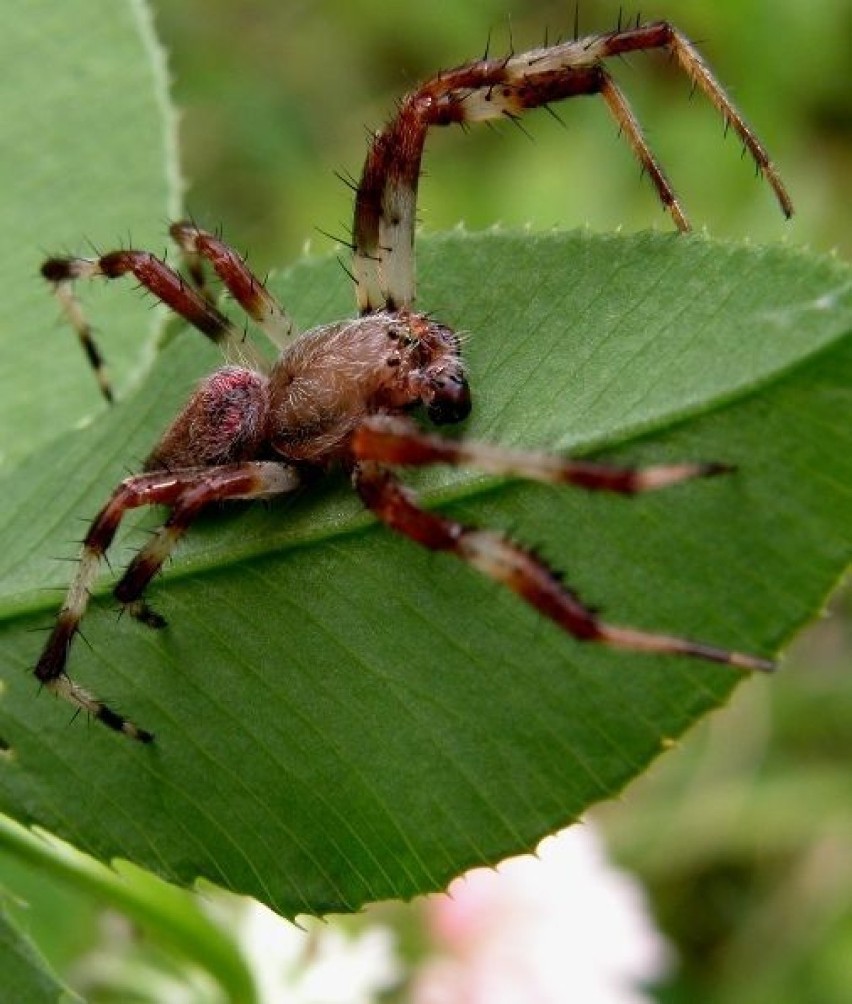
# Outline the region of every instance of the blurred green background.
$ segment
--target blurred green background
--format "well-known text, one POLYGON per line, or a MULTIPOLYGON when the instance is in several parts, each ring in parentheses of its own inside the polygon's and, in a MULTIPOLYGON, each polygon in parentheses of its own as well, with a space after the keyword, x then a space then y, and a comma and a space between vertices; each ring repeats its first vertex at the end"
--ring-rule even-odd
MULTIPOLYGON (((852 624, 848 594, 834 601, 834 615, 808 630, 775 679, 745 682, 730 707, 697 729, 619 802, 599 809, 614 855, 648 883, 659 923, 678 949, 679 967, 659 1000, 743 1004, 844 1004, 852 999, 852 624)), ((423 4, 369 0, 155 0, 156 22, 170 55, 181 134, 188 207, 200 222, 222 229, 261 271, 285 265, 309 245, 318 253, 335 247, 322 230, 347 237, 352 194, 332 173, 358 175, 365 150, 365 131, 382 125, 398 96, 425 76, 481 54, 490 33, 492 52, 526 48, 573 30, 574 5, 543 0, 436 0, 423 4)), ((669 18, 693 38, 769 149, 792 193, 798 215, 788 224, 731 135, 724 140, 718 115, 664 56, 637 54, 613 66, 696 227, 707 226, 714 235, 788 241, 852 257, 852 3, 848 0, 718 0, 714 3, 657 1, 641 10, 644 19, 669 18)), ((514 128, 437 131, 430 137, 420 207, 424 229, 440 231, 463 220, 471 230, 494 224, 636 229, 671 226, 600 100, 577 100, 558 107, 565 128, 541 111, 524 119, 531 138, 514 128)), ((93 935, 95 916, 72 897, 22 874, 18 882, 33 902, 31 926, 54 961, 71 960, 93 935), (56 925, 57 910, 80 919, 75 925, 56 925)), ((583 33, 615 27, 619 4, 582 0, 579 21, 583 33)))
MULTIPOLYGON (((547 30, 550 38, 573 31, 574 4, 541 0, 437 0, 426 4, 333 0, 256 0, 238 4, 214 0, 161 0, 156 5, 160 31, 170 50, 177 101, 184 111, 182 134, 189 206, 198 216, 224 225, 226 233, 264 265, 280 264, 299 252, 308 237, 317 250, 331 246, 315 229, 345 233, 350 221, 351 193, 331 172, 358 174, 365 150, 365 131, 381 126, 401 93, 435 71, 481 55, 489 35, 494 54, 540 44, 547 30)), ((781 166, 798 208, 796 222, 786 226, 733 136, 724 141, 718 115, 699 94, 690 100, 690 83, 662 54, 637 54, 612 65, 697 226, 707 224, 716 236, 750 236, 852 250, 849 133, 852 110, 852 7, 847 0, 721 0, 716 3, 659 1, 643 17, 672 19, 697 42, 781 166)), ((427 230, 447 229, 463 219, 473 229, 494 223, 575 226, 587 222, 598 229, 669 227, 648 181, 642 182, 627 145, 621 141, 601 99, 583 99, 559 106, 565 129, 543 112, 524 118, 533 142, 514 127, 434 130, 430 137, 420 209, 427 230)), ((581 31, 608 30, 618 21, 618 3, 583 0, 579 8, 581 31)))

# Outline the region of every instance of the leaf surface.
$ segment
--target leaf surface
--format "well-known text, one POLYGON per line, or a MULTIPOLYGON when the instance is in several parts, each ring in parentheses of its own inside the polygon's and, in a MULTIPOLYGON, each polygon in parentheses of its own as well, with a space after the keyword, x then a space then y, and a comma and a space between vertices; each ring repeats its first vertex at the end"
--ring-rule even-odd
MULTIPOLYGON (((0 465, 8 465, 100 410, 92 378, 79 378, 86 371, 79 345, 59 317, 59 310, 38 270, 47 255, 88 254, 132 241, 161 250, 164 218, 177 212, 177 171, 172 116, 168 110, 164 68, 145 5, 139 0, 100 4, 85 0, 29 0, 8 5, 0 40, 0 106, 3 110, 3 156, 0 160, 0 197, 3 225, 0 241, 0 273, 3 277, 3 308, 0 312, 0 465)), ((117 336, 109 339, 106 357, 118 388, 124 391, 150 364, 157 319, 144 299, 132 296, 122 305, 100 288, 90 295, 97 326, 117 336)))
MULTIPOLYGON (((738 677, 726 669, 688 661, 602 651, 566 637, 508 593, 447 556, 428 554, 373 523, 340 476, 268 507, 235 506, 202 518, 151 599, 171 623, 159 634, 115 617, 109 600, 96 602, 72 658, 73 675, 158 734, 147 749, 97 727, 67 726, 68 708, 36 693, 28 673, 58 597, 42 587, 66 582, 70 569, 49 559, 76 553, 68 538, 96 511, 115 482, 145 454, 196 378, 216 364, 215 355, 199 336, 180 330, 137 392, 92 424, 49 445, 0 482, 8 518, 0 540, 3 673, 2 736, 13 750, 0 767, 0 807, 23 821, 36 821, 103 859, 121 855, 179 882, 202 876, 259 897, 286 914, 356 908, 364 901, 436 889, 466 867, 517 853, 619 789, 702 713, 724 701, 738 677)), ((848 268, 794 250, 754 248, 651 234, 632 238, 496 234, 425 239, 420 246, 421 304, 466 333, 476 411, 462 432, 488 440, 645 463, 686 457, 729 461, 738 473, 630 500, 435 469, 411 477, 427 500, 466 521, 507 530, 544 552, 571 585, 612 620, 769 655, 814 614, 850 560, 852 471, 848 417, 852 394, 852 285, 848 268)), ((332 260, 303 262, 276 281, 275 289, 304 326, 349 313, 349 283, 332 260)), ((132 530, 111 560, 118 568, 142 538, 132 530)))
POLYGON ((81 1004, 81 999, 62 986, 29 939, 20 929, 3 904, 0 908, 0 969, 3 975, 3 993, 9 1001, 25 1001, 29 1004, 81 1004))

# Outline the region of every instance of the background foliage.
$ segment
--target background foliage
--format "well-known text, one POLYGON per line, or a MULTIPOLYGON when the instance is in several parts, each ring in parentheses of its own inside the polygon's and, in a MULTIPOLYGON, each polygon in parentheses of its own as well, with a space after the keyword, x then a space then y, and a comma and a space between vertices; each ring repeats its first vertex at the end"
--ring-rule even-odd
MULTIPOLYGON (((807 642, 790 668, 768 688, 758 680, 742 688, 729 719, 719 716, 628 797, 629 806, 606 811, 620 857, 647 875, 668 928, 678 941, 685 964, 670 1000, 839 1000, 848 985, 851 932, 846 854, 850 839, 848 764, 852 699, 848 688, 847 621, 837 617, 807 642)), ((357 171, 363 151, 363 123, 378 124, 406 84, 482 49, 488 30, 494 24, 497 48, 507 4, 436 4, 393 10, 385 3, 219 4, 161 3, 159 25, 173 54, 177 99, 185 108, 186 174, 194 180, 188 203, 202 220, 217 223, 263 267, 291 259, 313 226, 339 232, 349 215, 350 193, 316 165, 357 171)), ((638 57, 620 73, 697 223, 710 222, 713 232, 774 240, 783 233, 825 249, 848 241, 850 89, 848 4, 812 3, 657 4, 651 16, 670 16, 702 43, 723 80, 736 81, 736 94, 781 164, 800 213, 792 228, 782 225, 767 194, 720 136, 717 120, 660 59, 638 57)), ((563 111, 567 132, 540 115, 532 144, 515 135, 438 136, 432 145, 424 191, 426 226, 437 230, 464 218, 471 226, 532 221, 539 226, 589 220, 596 229, 644 227, 658 212, 652 192, 637 181, 630 157, 599 105, 574 102, 563 111)), ((517 45, 539 40, 543 24, 556 32, 571 19, 560 3, 511 5, 517 45)), ((612 5, 583 4, 583 27, 607 27, 615 21, 612 5)))

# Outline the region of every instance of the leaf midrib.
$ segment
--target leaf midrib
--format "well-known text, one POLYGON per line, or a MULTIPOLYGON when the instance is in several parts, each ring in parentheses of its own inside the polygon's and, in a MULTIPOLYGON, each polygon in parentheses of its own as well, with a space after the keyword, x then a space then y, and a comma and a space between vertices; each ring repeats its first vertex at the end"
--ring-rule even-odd
MULTIPOLYGON (((579 458, 606 451, 616 451, 628 445, 635 445, 660 433, 673 431, 696 419, 719 412, 767 388, 780 384, 821 357, 839 351, 844 341, 852 335, 852 330, 842 330, 835 338, 759 377, 749 384, 710 396, 692 406, 665 412, 643 422, 628 423, 604 435, 592 436, 571 448, 571 455, 579 458)), ((210 572, 220 572, 261 558, 283 554, 347 538, 379 525, 379 521, 364 508, 348 516, 265 546, 252 543, 239 546, 230 538, 228 550, 204 549, 181 556, 177 564, 170 567, 167 574, 168 581, 176 581, 210 572)), ((436 508, 494 495, 509 486, 523 482, 521 478, 471 473, 438 485, 429 485, 419 490, 419 497, 427 508, 436 508)), ((0 621, 7 624, 56 609, 55 599, 46 599, 42 591, 29 591, 16 596, 12 594, 0 603, 0 621)), ((117 576, 102 575, 92 591, 93 600, 109 595, 117 576)), ((324 482, 327 494, 338 489, 344 478, 338 473, 333 473, 324 482)), ((250 540, 260 540, 262 535, 254 534, 250 540)))

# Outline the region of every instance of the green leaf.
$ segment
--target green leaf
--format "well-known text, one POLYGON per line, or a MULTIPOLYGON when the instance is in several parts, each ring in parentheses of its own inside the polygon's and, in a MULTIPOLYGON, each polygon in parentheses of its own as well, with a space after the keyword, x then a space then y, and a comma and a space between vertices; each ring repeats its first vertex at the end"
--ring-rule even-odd
POLYGON ((61 1001, 65 1004, 79 1003, 80 999, 61 984, 28 938, 20 929, 4 904, 0 904, 0 970, 3 975, 3 993, 8 1001, 24 1001, 28 1004, 56 1004, 61 1001))
MULTIPOLYGON (((80 379, 82 352, 66 328, 38 270, 47 253, 91 253, 91 245, 110 248, 129 239, 159 249, 163 244, 163 219, 177 211, 177 173, 172 118, 168 111, 164 65, 142 0, 92 4, 91 0, 28 0, 7 5, 0 43, 0 98, 5 156, 0 161, 0 195, 3 207, 3 230, 0 242, 0 272, 4 277, 3 309, 0 313, 0 464, 8 464, 100 410, 92 379, 80 379)), ((95 296, 96 323, 118 337, 109 339, 108 361, 119 389, 129 387, 151 363, 154 325, 149 303, 135 296, 121 306, 110 296, 95 296)))
MULTIPOLYGON (((187 884, 199 875, 258 896, 285 913, 355 907, 367 900, 436 888, 465 867, 517 852, 620 788, 704 711, 724 700, 738 677, 714 666, 594 650, 565 637, 509 594, 445 556, 429 555, 372 523, 341 477, 267 508, 235 506, 201 520, 152 598, 172 624, 157 635, 113 616, 109 599, 96 602, 71 660, 74 675, 159 735, 147 749, 97 727, 67 726, 69 708, 37 694, 30 672, 53 613, 72 569, 59 565, 118 479, 140 462, 197 377, 217 365, 217 354, 197 335, 182 332, 155 357, 147 305, 120 288, 86 290, 87 308, 101 335, 123 403, 107 412, 36 271, 43 253, 127 241, 160 250, 164 215, 175 215, 176 170, 161 58, 140 1, 103 5, 28 3, 4 26, 2 95, 10 159, 0 188, 5 220, 0 247, 9 293, 0 307, 3 523, 0 529, 0 807, 25 823, 37 822, 105 860, 120 856, 187 884)), ((738 463, 738 474, 630 501, 434 469, 412 477, 427 501, 472 522, 504 528, 541 547, 580 592, 616 620, 763 653, 772 652, 813 615, 849 560, 852 281, 844 266, 799 253, 650 235, 634 238, 457 234, 420 245, 421 304, 472 336, 466 345, 477 407, 463 432, 493 441, 644 461, 701 456, 738 463)), ((351 313, 351 289, 334 261, 302 262, 275 285, 304 326, 351 313)), ((118 567, 141 538, 132 529, 113 554, 118 567)))
MULTIPOLYGON (((372 522, 341 477, 266 507, 234 506, 201 519, 151 599, 171 623, 159 634, 114 616, 109 600, 96 602, 72 658, 72 675, 158 734, 154 746, 141 747, 96 725, 67 727, 70 709, 36 693, 29 671, 59 598, 42 587, 66 583, 70 570, 49 560, 76 552, 69 543, 124 472, 145 454, 198 375, 215 366, 215 354, 198 335, 182 331, 160 355, 150 377, 123 404, 33 455, 0 483, 8 515, 0 539, 3 674, 2 737, 11 746, 0 767, 0 807, 24 822, 37 822, 101 858, 124 857, 182 883, 201 875, 264 900, 286 914, 356 908, 366 900, 436 889, 465 867, 523 850, 617 791, 702 713, 726 700, 737 673, 693 661, 602 651, 565 637, 516 598, 447 556, 429 554, 372 522)), ((469 522, 506 529, 545 552, 573 587, 615 621, 769 655, 814 614, 850 560, 852 473, 848 415, 852 396, 852 278, 847 267, 803 253, 657 235, 622 238, 573 234, 454 236, 421 242, 421 304, 465 332, 476 408, 463 433, 515 446, 549 447, 644 463, 682 457, 736 463, 738 473, 630 500, 481 477, 474 472, 434 470, 413 478, 428 501, 469 522)), ((275 286, 303 326, 350 312, 350 285, 334 261, 301 262, 275 286)), ((111 560, 120 566, 141 537, 132 531, 111 560)))
MULTIPOLYGON (((252 1004, 257 998, 251 978, 232 939, 206 915, 197 898, 166 884, 147 872, 122 863, 117 869, 107 867, 48 834, 33 833, 0 814, 0 850, 38 871, 88 895, 102 906, 110 906, 120 910, 148 933, 169 952, 202 967, 215 978, 228 999, 236 1004, 252 1004)), ((30 1001, 31 997, 22 993, 9 999, 30 1001)))

